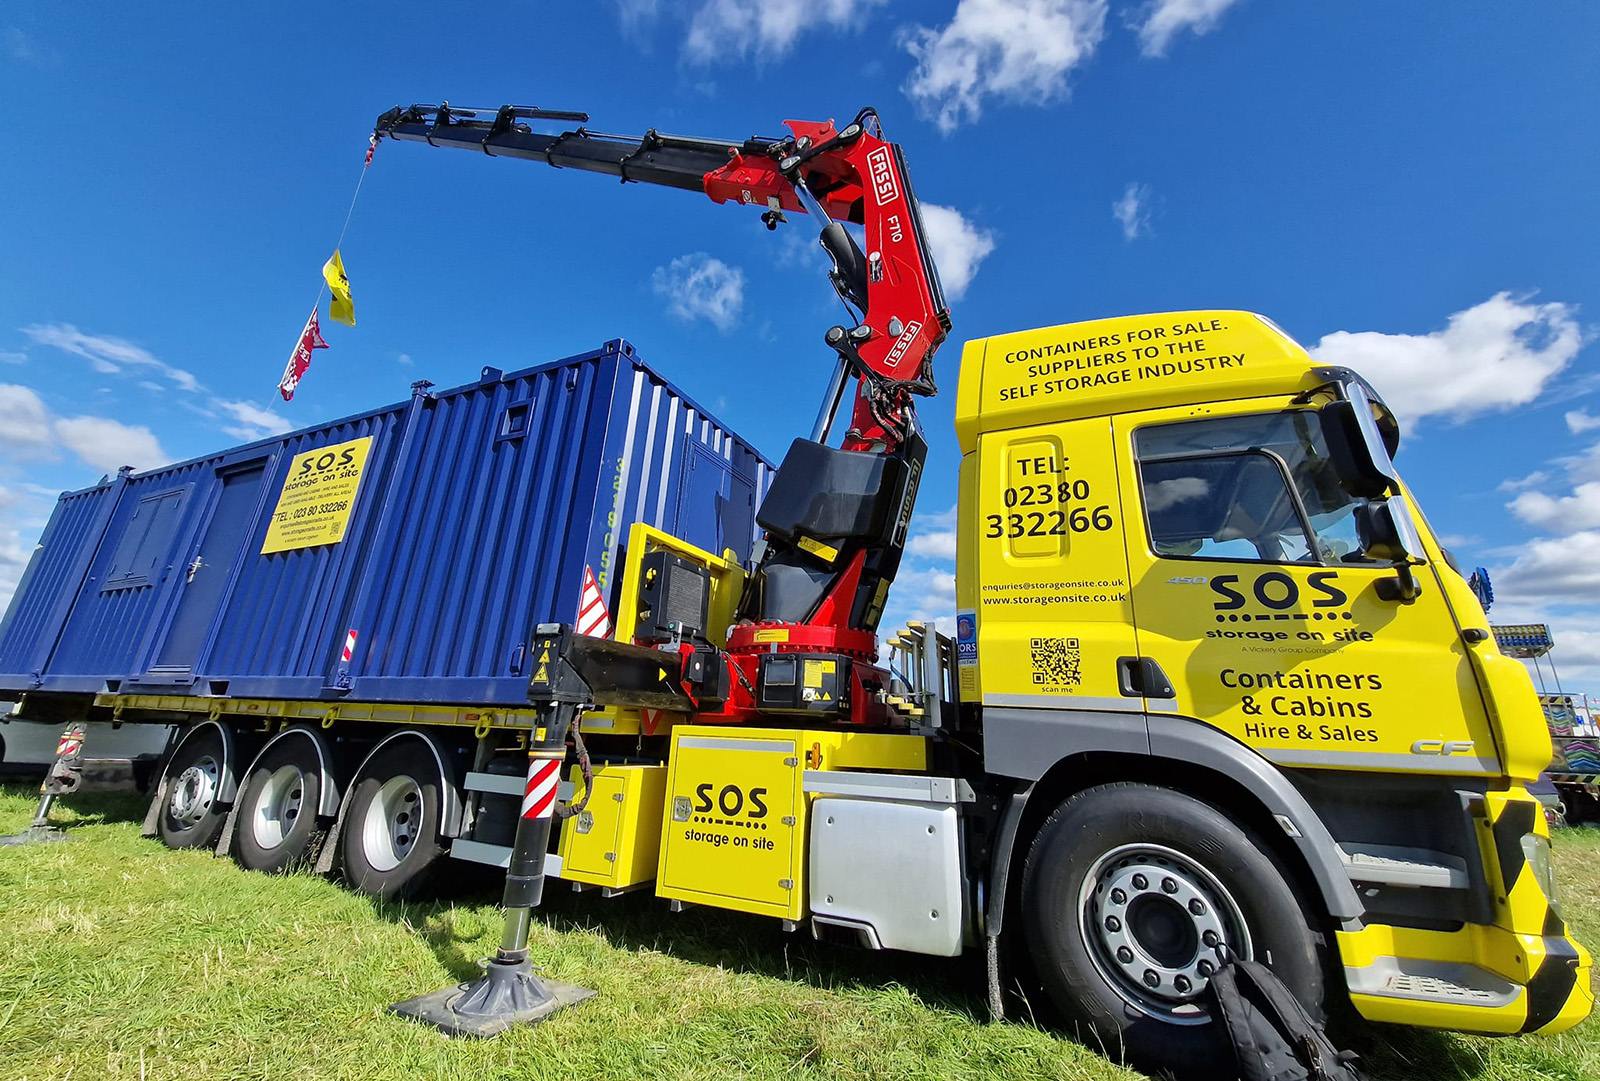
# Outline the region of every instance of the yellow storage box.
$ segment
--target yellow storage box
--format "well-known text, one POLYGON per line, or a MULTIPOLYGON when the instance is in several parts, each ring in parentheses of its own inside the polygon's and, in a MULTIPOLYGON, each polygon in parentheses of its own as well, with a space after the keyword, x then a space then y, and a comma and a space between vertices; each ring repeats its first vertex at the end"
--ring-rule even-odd
MULTIPOLYGON (((580 883, 622 889, 650 880, 655 874, 659 854, 667 767, 658 765, 599 765, 592 769, 594 791, 583 811, 563 821, 558 849, 562 862, 561 878, 580 883)), ((575 785, 574 800, 582 797, 583 783, 580 771, 575 766, 568 777, 575 785)))

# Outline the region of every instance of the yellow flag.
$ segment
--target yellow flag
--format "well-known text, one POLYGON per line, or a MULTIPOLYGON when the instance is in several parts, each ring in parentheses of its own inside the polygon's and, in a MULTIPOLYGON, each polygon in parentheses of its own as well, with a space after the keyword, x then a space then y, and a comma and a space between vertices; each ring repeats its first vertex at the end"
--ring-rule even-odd
POLYGON ((337 249, 323 267, 323 275, 332 293, 329 309, 329 317, 333 320, 354 327, 356 323, 354 318, 350 284, 343 265, 340 253, 337 249))

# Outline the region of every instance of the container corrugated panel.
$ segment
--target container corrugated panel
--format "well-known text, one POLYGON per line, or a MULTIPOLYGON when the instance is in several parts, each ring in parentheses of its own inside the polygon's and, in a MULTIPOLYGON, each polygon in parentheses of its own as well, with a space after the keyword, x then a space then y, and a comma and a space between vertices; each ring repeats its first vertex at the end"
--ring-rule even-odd
POLYGON ((94 556, 125 479, 121 476, 93 488, 62 494, 15 591, 14 599, 0 625, 0 671, 30 676, 42 671, 53 649, 89 563, 94 556))
POLYGON ((479 383, 437 393, 419 387, 411 402, 120 481, 113 510, 85 575, 46 548, 12 608, 37 624, 62 611, 62 594, 76 592, 47 661, 26 668, 0 653, 0 689, 167 691, 252 697, 341 697, 377 701, 520 703, 526 690, 529 631, 540 622, 573 620, 586 567, 613 597, 622 545, 633 522, 645 521, 708 549, 747 558, 755 533, 755 508, 770 481, 771 464, 640 361, 625 342, 612 342, 601 350, 510 375, 488 368, 479 383), (262 554, 290 468, 304 468, 305 454, 369 436, 372 443, 340 541, 262 554))

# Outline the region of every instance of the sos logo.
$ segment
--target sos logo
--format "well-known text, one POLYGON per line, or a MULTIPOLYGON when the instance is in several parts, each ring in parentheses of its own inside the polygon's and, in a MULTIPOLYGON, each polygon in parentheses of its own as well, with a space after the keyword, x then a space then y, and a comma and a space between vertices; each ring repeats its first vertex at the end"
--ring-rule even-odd
POLYGON ((300 470, 294 474, 295 479, 303 478, 314 471, 322 472, 335 467, 348 467, 354 463, 355 453, 353 448, 347 447, 342 452, 336 453, 330 450, 318 455, 309 454, 302 460, 300 470))
MULTIPOLYGON (((1257 575, 1249 584, 1241 584, 1240 575, 1228 574, 1212 577, 1208 583, 1219 599, 1213 602, 1214 610, 1220 612, 1242 609, 1252 602, 1274 612, 1284 612, 1298 607, 1302 597, 1301 587, 1294 577, 1280 571, 1270 571, 1257 575)), ((1330 571, 1318 571, 1307 575, 1308 596, 1314 609, 1336 608, 1348 604, 1348 595, 1337 584, 1337 573, 1330 571)))
POLYGON ((768 788, 751 788, 747 792, 736 785, 725 785, 713 796, 714 783, 699 784, 695 790, 696 800, 694 811, 701 814, 711 813, 714 807, 724 818, 737 818, 742 812, 746 818, 754 820, 765 818, 768 813, 768 808, 762 798, 768 793, 768 788))

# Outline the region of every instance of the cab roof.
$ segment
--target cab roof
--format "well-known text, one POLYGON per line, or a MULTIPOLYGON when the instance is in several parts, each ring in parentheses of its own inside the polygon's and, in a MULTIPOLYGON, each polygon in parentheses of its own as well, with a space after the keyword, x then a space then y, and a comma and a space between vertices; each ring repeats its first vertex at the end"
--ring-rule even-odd
POLYGON ((981 432, 1186 404, 1298 393, 1335 379, 1334 369, 1321 365, 1271 320, 1253 313, 1234 310, 1199 310, 1124 316, 1011 333, 968 341, 963 351, 956 406, 956 430, 963 453, 972 453, 981 432))

